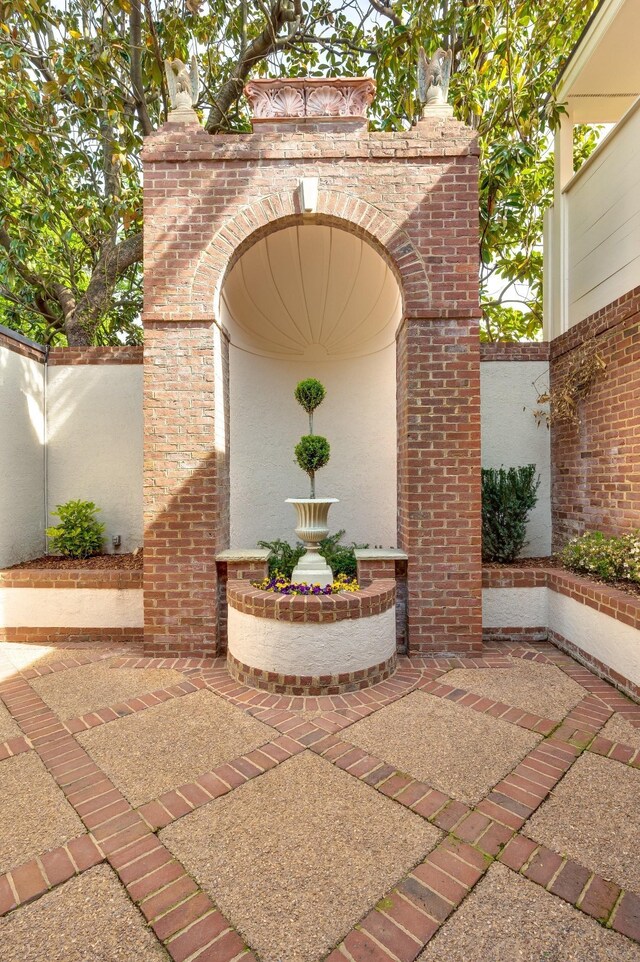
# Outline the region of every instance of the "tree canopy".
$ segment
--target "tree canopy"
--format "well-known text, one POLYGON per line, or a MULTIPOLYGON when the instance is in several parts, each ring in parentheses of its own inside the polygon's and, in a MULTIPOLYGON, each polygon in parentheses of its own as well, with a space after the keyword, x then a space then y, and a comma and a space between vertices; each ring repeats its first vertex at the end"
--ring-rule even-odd
MULTIPOLYGON (((99 344, 140 341, 142 246, 140 151, 143 138, 167 118, 168 100, 163 68, 165 57, 186 60, 195 42, 199 54, 201 90, 198 108, 208 132, 249 130, 249 120, 241 89, 251 76, 374 75, 379 88, 370 119, 376 129, 403 129, 416 118, 415 76, 418 48, 450 47, 454 53, 450 98, 457 117, 478 129, 481 147, 480 210, 483 337, 496 340, 534 337, 541 326, 542 211, 551 199, 553 179, 550 129, 562 108, 549 99, 555 79, 597 0, 434 0, 225 0, 0 0, 0 323, 46 343, 99 344)), ((593 130, 576 129, 577 155, 587 154, 596 142, 593 130)))

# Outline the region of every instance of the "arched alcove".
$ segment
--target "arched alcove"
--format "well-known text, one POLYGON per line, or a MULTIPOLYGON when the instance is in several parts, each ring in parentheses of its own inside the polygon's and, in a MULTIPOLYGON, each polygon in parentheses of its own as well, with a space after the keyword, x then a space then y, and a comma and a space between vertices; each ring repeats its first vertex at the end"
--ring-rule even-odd
POLYGON ((307 496, 308 480, 293 461, 293 447, 307 428, 306 416, 296 403, 292 393, 299 379, 317 376, 327 387, 327 398, 316 413, 315 431, 328 437, 332 449, 331 462, 317 475, 318 494, 341 500, 332 511, 332 529, 345 528, 347 540, 388 545, 396 543, 397 489, 396 367, 395 333, 402 314, 402 295, 393 270, 377 250, 362 237, 338 226, 306 223, 283 227, 260 238, 237 258, 223 284, 220 299, 221 320, 229 333, 231 547, 245 547, 278 537, 293 540, 294 514, 284 498, 307 496))

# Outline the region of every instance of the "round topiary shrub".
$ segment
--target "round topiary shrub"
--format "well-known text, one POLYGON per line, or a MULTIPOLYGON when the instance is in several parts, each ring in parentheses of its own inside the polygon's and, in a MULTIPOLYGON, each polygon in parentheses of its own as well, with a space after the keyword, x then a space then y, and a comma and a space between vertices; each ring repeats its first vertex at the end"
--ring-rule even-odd
POLYGON ((296 399, 309 415, 309 434, 302 437, 296 446, 294 451, 296 460, 299 466, 310 478, 311 499, 315 499, 315 472, 327 464, 330 458, 330 445, 326 438, 313 434, 313 412, 322 402, 326 395, 325 387, 316 379, 310 378, 298 383, 294 392, 296 399))

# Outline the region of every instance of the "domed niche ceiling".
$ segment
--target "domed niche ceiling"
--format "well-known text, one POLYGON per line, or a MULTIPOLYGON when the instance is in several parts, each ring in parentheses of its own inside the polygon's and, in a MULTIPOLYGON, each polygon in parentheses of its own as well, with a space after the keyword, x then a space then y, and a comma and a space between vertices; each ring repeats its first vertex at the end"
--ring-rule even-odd
POLYGON ((402 311, 400 290, 394 274, 379 253, 364 240, 339 228, 305 224, 281 229, 258 241, 239 258, 225 282, 221 298, 222 321, 229 331, 232 344, 251 353, 277 358, 318 360, 362 356, 377 352, 392 344, 402 311))

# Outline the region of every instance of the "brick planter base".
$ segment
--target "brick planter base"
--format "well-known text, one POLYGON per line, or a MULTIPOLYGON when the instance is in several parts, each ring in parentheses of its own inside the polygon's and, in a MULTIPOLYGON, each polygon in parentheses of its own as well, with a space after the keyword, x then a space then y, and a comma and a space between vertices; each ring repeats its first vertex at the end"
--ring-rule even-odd
POLYGON ((333 675, 285 675, 253 668, 238 661, 232 654, 227 653, 227 670, 236 680, 245 685, 278 694, 297 696, 306 695, 311 696, 334 695, 361 690, 377 684, 387 679, 395 671, 396 657, 395 652, 389 659, 369 668, 347 673, 340 673, 333 675))
POLYGON ((228 613, 228 665, 230 673, 241 682, 281 694, 309 695, 332 694, 364 688, 382 681, 394 669, 396 650, 395 582, 387 579, 377 581, 358 592, 321 596, 285 596, 253 588, 248 581, 230 580, 227 587, 228 613))

